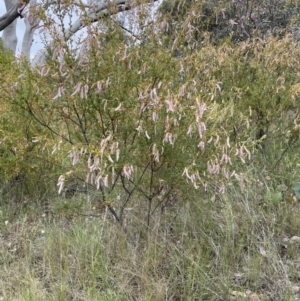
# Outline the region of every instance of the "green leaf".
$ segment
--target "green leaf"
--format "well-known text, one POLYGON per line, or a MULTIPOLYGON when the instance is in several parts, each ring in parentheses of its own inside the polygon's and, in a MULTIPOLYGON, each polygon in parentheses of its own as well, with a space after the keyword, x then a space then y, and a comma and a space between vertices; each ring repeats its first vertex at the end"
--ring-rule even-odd
POLYGON ((298 197, 300 197, 300 183, 295 183, 292 187, 292 189, 295 193, 297 196, 298 197))
POLYGON ((295 183, 292 187, 293 190, 300 190, 300 183, 295 183))
POLYGON ((300 198, 300 183, 295 183, 292 187, 292 189, 295 193, 298 198, 300 198))
POLYGON ((274 192, 272 193, 271 194, 271 199, 274 204, 279 204, 282 200, 283 199, 282 194, 281 192, 274 192))

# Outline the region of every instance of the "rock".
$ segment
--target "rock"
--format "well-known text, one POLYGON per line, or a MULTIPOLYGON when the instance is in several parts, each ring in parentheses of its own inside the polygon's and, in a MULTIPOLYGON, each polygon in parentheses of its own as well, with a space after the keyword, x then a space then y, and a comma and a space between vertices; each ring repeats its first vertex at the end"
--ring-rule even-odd
POLYGON ((294 294, 298 294, 300 291, 300 287, 295 285, 291 287, 292 293, 294 294))
POLYGON ((249 300, 250 301, 261 301, 260 297, 255 293, 251 293, 253 294, 250 294, 248 298, 249 300))
POLYGON ((246 298, 247 296, 247 294, 240 292, 236 291, 232 291, 231 294, 232 295, 236 297, 242 297, 246 298))
POLYGON ((300 237, 298 236, 294 236, 290 238, 290 241, 291 243, 296 242, 300 242, 300 237))

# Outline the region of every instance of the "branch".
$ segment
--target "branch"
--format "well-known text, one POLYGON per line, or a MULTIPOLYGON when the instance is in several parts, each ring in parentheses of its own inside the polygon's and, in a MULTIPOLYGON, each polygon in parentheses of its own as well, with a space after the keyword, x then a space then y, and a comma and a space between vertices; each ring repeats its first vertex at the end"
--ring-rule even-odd
MULTIPOLYGON (((72 5, 76 6, 80 8, 92 8, 95 6, 84 3, 80 0, 72 0, 72 5)), ((46 2, 43 7, 44 7, 45 10, 52 6, 58 5, 57 4, 57 0, 49 0, 51 1, 46 1, 46 2)), ((61 0, 59 5, 70 6, 70 1, 66 0, 61 0)))
POLYGON ((0 31, 4 30, 7 27, 15 20, 19 17, 22 17, 21 13, 29 2, 29 0, 24 0, 26 1, 20 1, 16 4, 14 4, 12 8, 7 11, 1 18, 0 16, 0 31))
POLYGON ((132 36, 138 40, 142 40, 130 30, 125 27, 118 21, 116 21, 112 20, 113 22, 119 26, 125 31, 132 35, 132 36))
MULTIPOLYGON (((100 19, 112 15, 132 9, 137 5, 128 3, 128 1, 124 0, 115 0, 113 1, 107 2, 96 5, 93 9, 89 9, 85 15, 85 16, 78 18, 71 26, 71 27, 59 36, 59 40, 68 41, 75 33, 83 28, 89 24, 96 22, 100 19)), ((46 50, 42 50, 35 58, 32 63, 33 66, 41 65, 45 63, 47 54, 46 50)), ((151 0, 151 2, 155 2, 159 0, 151 0)), ((146 0, 146 2, 150 2, 150 0, 146 0)))

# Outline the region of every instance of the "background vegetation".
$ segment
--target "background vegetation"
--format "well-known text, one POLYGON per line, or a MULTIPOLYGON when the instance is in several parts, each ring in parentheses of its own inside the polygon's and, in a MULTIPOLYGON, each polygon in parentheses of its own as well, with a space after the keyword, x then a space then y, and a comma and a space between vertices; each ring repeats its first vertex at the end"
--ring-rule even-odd
POLYGON ((10 52, 0 52, 1 93, 0 158, 1 182, 0 235, 0 298, 6 300, 298 300, 300 292, 299 279, 299 202, 300 197, 299 160, 299 137, 300 55, 297 32, 298 1, 245 1, 164 1, 156 15, 152 17, 148 6, 140 7, 131 26, 137 33, 126 31, 110 18, 88 27, 88 36, 71 42, 56 41, 55 47, 49 47, 48 59, 44 66, 33 68, 25 58, 15 59, 10 52))

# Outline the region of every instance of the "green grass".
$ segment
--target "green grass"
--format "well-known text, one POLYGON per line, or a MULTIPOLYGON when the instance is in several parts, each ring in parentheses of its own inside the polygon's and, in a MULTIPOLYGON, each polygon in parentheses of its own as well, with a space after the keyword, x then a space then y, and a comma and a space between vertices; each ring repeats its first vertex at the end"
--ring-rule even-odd
MULTIPOLYGON (((143 207, 128 212, 126 218, 129 237, 123 232, 107 211, 103 210, 99 217, 90 217, 71 214, 71 205, 64 212, 60 204, 66 200, 55 197, 49 206, 50 210, 48 214, 43 214, 43 208, 36 203, 28 207, 17 204, 2 205, 0 247, 0 300, 56 300, 64 301, 73 300, 142 300, 146 301, 175 300, 255 300, 253 296, 257 296, 261 300, 297 300, 298 295, 293 291, 299 280, 300 244, 289 240, 292 236, 299 234, 300 224, 300 210, 298 204, 294 205, 284 202, 275 205, 269 199, 264 197, 267 188, 263 185, 258 187, 249 187, 243 191, 236 187, 230 185, 225 194, 217 196, 213 202, 208 195, 195 193, 186 200, 182 200, 166 210, 163 216, 154 216, 152 222, 153 226, 150 235, 147 231, 146 223, 141 214, 143 207)), ((84 196, 78 196, 67 201, 73 203, 84 196)), ((90 206, 87 199, 85 207, 90 206)))

